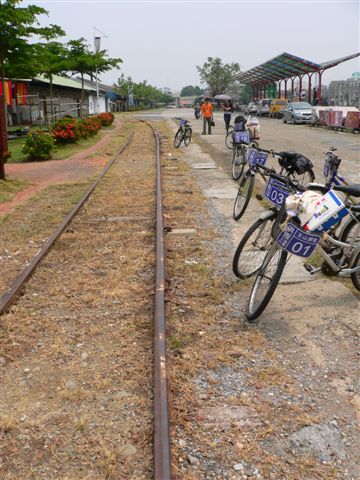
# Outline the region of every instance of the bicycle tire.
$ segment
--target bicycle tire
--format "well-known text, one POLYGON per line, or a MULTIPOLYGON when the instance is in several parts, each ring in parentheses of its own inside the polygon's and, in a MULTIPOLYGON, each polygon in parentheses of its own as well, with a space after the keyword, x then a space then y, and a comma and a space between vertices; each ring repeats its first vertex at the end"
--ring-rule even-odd
POLYGON ((231 151, 234 147, 234 130, 230 130, 232 131, 228 132, 225 138, 225 144, 231 151))
POLYGON ((190 144, 192 136, 192 129, 189 127, 188 126, 185 130, 184 138, 184 142, 185 146, 188 146, 190 144))
POLYGON ((269 210, 266 216, 257 220, 245 233, 239 243, 234 255, 232 265, 233 272, 238 278, 243 279, 248 278, 256 274, 261 266, 266 255, 272 243, 272 234, 273 224, 277 217, 278 212, 273 210, 269 210))
POLYGON ((286 263, 287 256, 287 252, 280 247, 274 242, 271 247, 266 256, 263 263, 257 273, 250 295, 248 302, 246 316, 249 322, 253 321, 260 316, 270 301, 274 293, 279 282, 286 263))
POLYGON ((355 214, 356 219, 352 217, 344 224, 340 231, 339 236, 339 240, 342 242, 349 243, 352 239, 355 234, 356 236, 355 243, 359 242, 360 244, 360 224, 359 226, 360 218, 360 214, 355 214))
POLYGON ((173 143, 175 148, 179 148, 180 145, 183 140, 184 136, 183 130, 181 129, 179 129, 176 133, 174 138, 174 142, 173 143))
MULTIPOLYGON (((360 267, 360 245, 356 250, 350 262, 350 268, 360 267)), ((360 269, 356 272, 351 273, 351 280, 355 288, 359 291, 360 291, 360 269)))
POLYGON ((246 156, 244 148, 241 147, 243 146, 235 146, 233 150, 232 161, 232 176, 234 180, 239 180, 243 172, 246 162, 246 156))
POLYGON ((241 180, 238 192, 234 203, 233 212, 233 217, 236 221, 240 219, 245 212, 251 198, 254 187, 255 179, 253 174, 249 173, 245 174, 241 180))
POLYGON ((292 181, 296 182, 300 185, 306 187, 310 183, 314 182, 315 178, 315 175, 312 169, 308 169, 305 173, 301 174, 299 174, 294 171, 287 172, 286 176, 290 178, 292 181))

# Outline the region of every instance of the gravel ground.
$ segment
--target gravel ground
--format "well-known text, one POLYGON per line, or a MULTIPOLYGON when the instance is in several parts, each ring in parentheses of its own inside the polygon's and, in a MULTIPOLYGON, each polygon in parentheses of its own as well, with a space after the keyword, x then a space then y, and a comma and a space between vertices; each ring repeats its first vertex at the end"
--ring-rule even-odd
MULTIPOLYGON (((206 243, 213 261, 213 273, 224 296, 220 304, 213 306, 214 324, 210 320, 207 334, 218 341, 207 343, 204 351, 196 344, 196 357, 217 358, 217 362, 208 361, 205 368, 201 369, 201 360, 191 380, 191 389, 196 398, 185 414, 192 427, 177 428, 179 449, 179 478, 224 479, 341 479, 354 480, 360 477, 359 462, 360 455, 359 364, 360 357, 358 331, 359 322, 357 298, 342 284, 325 277, 311 282, 300 283, 295 287, 279 286, 274 300, 257 323, 250 325, 245 321, 244 310, 251 282, 234 281, 231 265, 237 228, 230 217, 233 200, 204 198, 208 215, 195 218, 194 224, 214 232, 206 243)), ((217 163, 222 170, 191 170, 191 174, 203 193, 214 187, 224 188, 225 183, 232 184, 226 167, 229 155, 225 151, 222 158, 217 147, 214 151, 202 138, 195 135, 195 143, 185 150, 184 157, 189 165, 202 162, 217 163)))

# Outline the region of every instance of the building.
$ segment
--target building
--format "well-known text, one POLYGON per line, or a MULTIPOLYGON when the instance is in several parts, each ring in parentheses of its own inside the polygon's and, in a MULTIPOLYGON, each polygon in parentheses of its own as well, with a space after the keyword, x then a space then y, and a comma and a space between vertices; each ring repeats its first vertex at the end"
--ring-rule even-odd
POLYGON ((350 79, 337 81, 333 81, 329 84, 328 91, 329 105, 352 106, 360 108, 360 76, 357 71, 350 79))

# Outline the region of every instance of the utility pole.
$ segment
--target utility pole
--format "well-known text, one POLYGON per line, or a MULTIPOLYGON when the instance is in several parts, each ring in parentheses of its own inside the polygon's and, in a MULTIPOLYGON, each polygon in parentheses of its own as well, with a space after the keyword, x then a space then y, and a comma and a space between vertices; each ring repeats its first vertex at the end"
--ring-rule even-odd
MULTIPOLYGON (((96 32, 99 32, 104 38, 108 38, 108 36, 94 26, 94 52, 95 54, 99 54, 100 50, 101 38, 100 36, 96 36, 96 32)), ((95 110, 97 115, 99 112, 99 90, 98 73, 98 69, 96 65, 96 106, 95 110)))
POLYGON ((0 180, 5 180, 4 156, 8 153, 7 132, 6 109, 5 95, 0 95, 0 180))

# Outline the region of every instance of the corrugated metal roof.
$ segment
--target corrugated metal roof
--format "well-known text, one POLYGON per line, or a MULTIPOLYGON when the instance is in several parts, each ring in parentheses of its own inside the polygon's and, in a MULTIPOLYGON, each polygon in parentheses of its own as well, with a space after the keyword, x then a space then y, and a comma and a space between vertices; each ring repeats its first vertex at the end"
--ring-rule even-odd
POLYGON ((285 52, 270 60, 239 75, 238 79, 245 84, 256 85, 273 82, 298 76, 315 72, 320 72, 324 70, 356 57, 360 55, 360 53, 353 54, 339 59, 319 64, 313 62, 285 52))
MULTIPOLYGON (((53 85, 77 89, 81 90, 81 82, 68 78, 54 75, 53 78, 53 85)), ((40 81, 46 83, 50 83, 49 79, 46 78, 42 75, 40 75, 35 78, 35 80, 40 81)), ((96 91, 96 88, 94 88, 85 84, 84 85, 84 89, 90 91, 96 91)))

